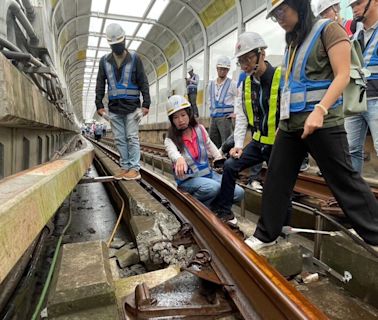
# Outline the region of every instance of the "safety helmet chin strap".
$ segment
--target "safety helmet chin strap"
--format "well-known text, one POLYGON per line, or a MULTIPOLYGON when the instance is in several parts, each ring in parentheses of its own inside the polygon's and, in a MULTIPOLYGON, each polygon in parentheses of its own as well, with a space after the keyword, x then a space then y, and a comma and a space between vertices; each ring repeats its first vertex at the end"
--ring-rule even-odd
POLYGON ((355 18, 355 19, 357 22, 361 22, 366 18, 365 15, 369 8, 371 3, 371 0, 369 0, 366 6, 365 7, 364 11, 362 15, 355 18))
POLYGON ((259 48, 256 55, 257 59, 257 61, 251 72, 251 75, 255 74, 259 66, 260 59, 261 53, 261 48, 259 48))

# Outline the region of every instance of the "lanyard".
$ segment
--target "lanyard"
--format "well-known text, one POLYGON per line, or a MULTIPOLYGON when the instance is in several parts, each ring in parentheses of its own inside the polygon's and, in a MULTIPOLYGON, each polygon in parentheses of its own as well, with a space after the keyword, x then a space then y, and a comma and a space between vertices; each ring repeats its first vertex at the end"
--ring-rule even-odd
POLYGON ((291 48, 291 43, 288 50, 288 56, 285 75, 285 87, 287 87, 288 83, 289 76, 291 72, 293 65, 296 52, 297 48, 297 46, 295 46, 295 47, 291 55, 290 55, 292 47, 291 48))

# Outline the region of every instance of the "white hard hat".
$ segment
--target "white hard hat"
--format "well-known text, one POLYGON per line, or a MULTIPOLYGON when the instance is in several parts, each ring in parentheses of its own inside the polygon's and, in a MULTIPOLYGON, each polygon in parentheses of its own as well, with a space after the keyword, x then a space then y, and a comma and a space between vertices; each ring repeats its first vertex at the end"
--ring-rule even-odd
POLYGON ((225 68, 230 69, 231 67, 231 60, 226 56, 222 56, 218 58, 217 61, 216 67, 225 68))
POLYGON ((112 23, 108 25, 106 29, 106 34, 107 40, 110 45, 114 44, 119 43, 125 40, 125 32, 121 26, 119 24, 115 23, 112 23))
POLYGON ((187 68, 187 72, 193 71, 193 67, 190 65, 188 65, 187 68))
POLYGON ((168 102, 166 107, 167 115, 169 116, 180 110, 187 108, 188 108, 192 105, 182 96, 178 95, 174 95, 170 97, 169 96, 168 102))
POLYGON ((358 1, 359 0, 348 0, 348 6, 350 6, 354 4, 354 3, 358 1))
POLYGON ((243 32, 238 38, 237 45, 236 43, 235 50, 235 58, 237 58, 253 50, 261 48, 267 48, 267 46, 265 42, 261 36, 257 33, 253 32, 243 32))
POLYGON ((285 1, 283 0, 267 0, 267 14, 266 18, 268 18, 270 17, 272 12, 285 1))
POLYGON ((316 17, 318 16, 327 9, 331 7, 340 3, 340 0, 312 0, 311 6, 314 14, 316 17))

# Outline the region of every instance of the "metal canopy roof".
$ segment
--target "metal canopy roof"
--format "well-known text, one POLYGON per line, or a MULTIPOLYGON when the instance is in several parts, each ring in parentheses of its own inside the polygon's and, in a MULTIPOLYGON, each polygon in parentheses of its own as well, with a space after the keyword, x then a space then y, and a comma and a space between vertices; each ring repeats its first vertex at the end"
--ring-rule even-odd
MULTIPOLYGON (((106 27, 109 23, 116 22, 123 26, 126 33, 126 44, 128 49, 137 51, 143 62, 150 83, 152 83, 172 70, 183 64, 191 57, 201 51, 205 50, 205 58, 210 42, 231 29, 240 31, 246 13, 258 9, 266 1, 231 0, 91 0, 57 0, 53 10, 51 21, 55 35, 58 52, 57 60, 64 73, 76 116, 91 117, 93 112, 96 79, 99 58, 110 51, 104 34, 106 27)), ((208 72, 205 65, 205 75, 208 72)))

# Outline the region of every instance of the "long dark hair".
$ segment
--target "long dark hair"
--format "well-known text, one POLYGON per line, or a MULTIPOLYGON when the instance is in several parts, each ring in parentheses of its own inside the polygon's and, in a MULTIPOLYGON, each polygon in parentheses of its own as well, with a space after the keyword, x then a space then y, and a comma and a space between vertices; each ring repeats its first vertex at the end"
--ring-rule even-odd
POLYGON ((297 12, 299 20, 293 31, 286 33, 286 42, 288 46, 291 44, 294 46, 300 46, 310 32, 316 20, 311 8, 310 0, 286 0, 283 2, 297 12))
MULTIPOLYGON (((184 149, 184 145, 182 137, 183 133, 183 130, 178 130, 173 122, 173 114, 169 116, 169 118, 171 125, 169 129, 168 130, 168 138, 170 138, 175 144, 181 153, 184 149)), ((184 109, 188 115, 189 117, 189 127, 193 128, 197 126, 198 124, 197 120, 195 119, 194 114, 192 111, 191 107, 189 107, 184 109)))

